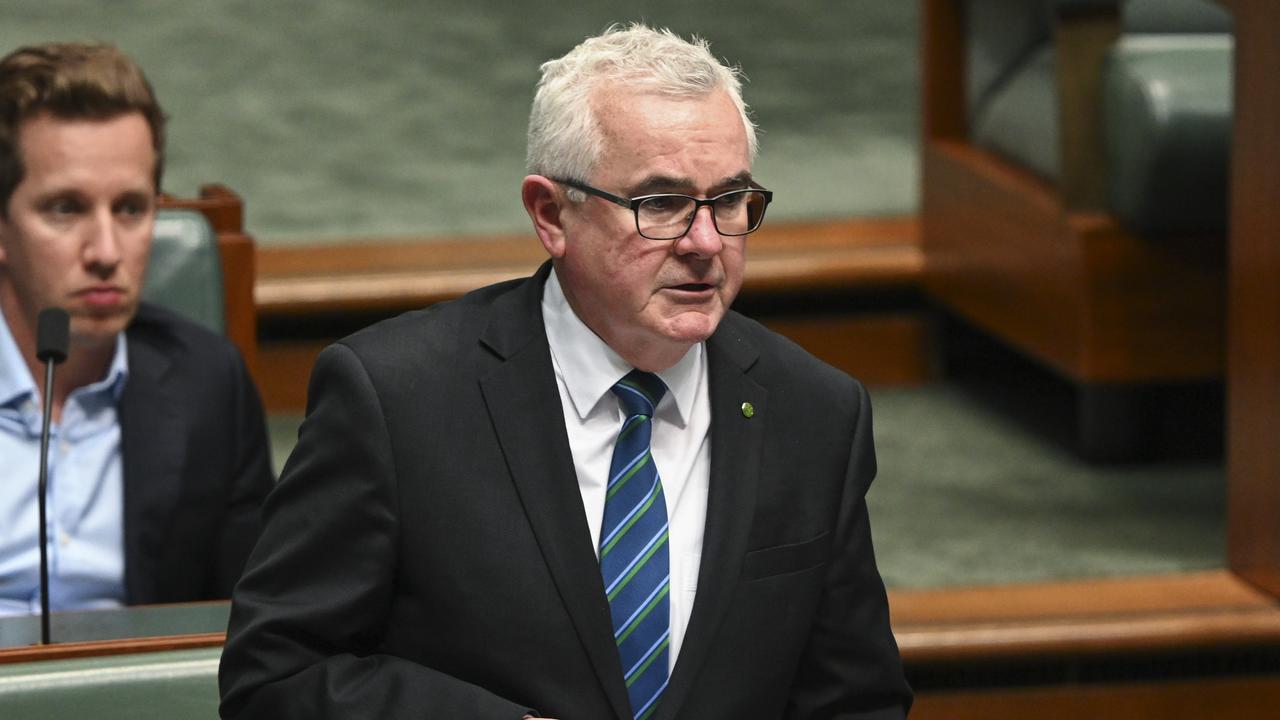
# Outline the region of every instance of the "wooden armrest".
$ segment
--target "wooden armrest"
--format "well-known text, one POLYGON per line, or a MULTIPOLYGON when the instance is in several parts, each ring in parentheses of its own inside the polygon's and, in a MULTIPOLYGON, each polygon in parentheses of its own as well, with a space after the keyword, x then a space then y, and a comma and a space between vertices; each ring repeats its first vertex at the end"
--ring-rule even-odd
POLYGON ((1106 207, 1106 173, 1101 116, 1103 68, 1108 50, 1120 35, 1119 9, 1112 4, 1061 6, 1054 25, 1058 87, 1060 140, 1059 144, 1060 192, 1067 210, 1100 210, 1106 207))

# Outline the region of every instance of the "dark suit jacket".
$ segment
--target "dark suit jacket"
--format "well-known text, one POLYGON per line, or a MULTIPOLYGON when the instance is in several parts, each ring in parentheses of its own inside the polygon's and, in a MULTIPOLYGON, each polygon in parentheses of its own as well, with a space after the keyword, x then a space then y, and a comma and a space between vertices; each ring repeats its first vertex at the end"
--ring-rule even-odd
POLYGON ((126 599, 129 605, 228 598, 258 535, 260 504, 273 485, 264 415, 259 396, 236 349, 229 340, 168 311, 144 304, 126 331, 130 375, 119 403, 123 457, 126 599))
MULTIPOLYGON (((527 709, 562 720, 601 720, 630 717, 607 604, 578 488, 539 306, 547 265, 535 278, 485 288, 459 300, 384 322, 325 349, 316 363, 298 444, 264 510, 264 532, 235 595, 220 675, 224 718, 520 718, 527 709)), ((885 593, 874 562, 863 496, 875 471, 868 400, 860 385, 751 321, 730 313, 707 344, 712 412, 709 504, 698 591, 684 643, 657 718, 901 718, 910 698, 889 626, 885 593), (754 418, 741 412, 744 401, 754 404, 754 418)))

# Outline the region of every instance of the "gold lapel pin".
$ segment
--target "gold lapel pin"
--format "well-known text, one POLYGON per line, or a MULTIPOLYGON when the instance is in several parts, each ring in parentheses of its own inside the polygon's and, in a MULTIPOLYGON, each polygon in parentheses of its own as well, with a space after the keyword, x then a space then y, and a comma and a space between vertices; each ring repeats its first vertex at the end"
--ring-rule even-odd
POLYGON ((753 417, 755 413, 754 406, 749 402, 744 402, 741 406, 741 411, 744 417, 749 418, 753 417))

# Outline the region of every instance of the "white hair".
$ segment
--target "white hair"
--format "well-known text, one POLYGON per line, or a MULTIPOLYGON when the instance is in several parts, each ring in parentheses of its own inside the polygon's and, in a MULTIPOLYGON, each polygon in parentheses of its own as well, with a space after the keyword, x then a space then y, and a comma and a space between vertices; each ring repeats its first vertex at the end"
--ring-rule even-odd
POLYGON ((612 25, 599 35, 586 40, 562 57, 543 63, 529 121, 526 164, 529 172, 550 177, 586 181, 603 151, 604 140, 590 102, 594 88, 608 84, 677 97, 701 98, 719 90, 727 91, 742 118, 747 137, 749 157, 753 161, 757 150, 756 131, 741 96, 741 72, 718 61, 711 53, 707 41, 696 36, 687 41, 667 29, 653 29, 639 22, 626 27, 612 25))

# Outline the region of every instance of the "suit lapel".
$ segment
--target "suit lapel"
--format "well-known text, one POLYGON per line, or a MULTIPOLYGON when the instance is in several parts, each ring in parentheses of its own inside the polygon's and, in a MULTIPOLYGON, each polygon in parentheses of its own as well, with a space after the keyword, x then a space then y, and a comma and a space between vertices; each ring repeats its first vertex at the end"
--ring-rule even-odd
POLYGON ((181 459, 184 451, 179 415, 182 399, 167 382, 172 361, 160 350, 131 332, 127 339, 128 347, 129 377, 119 403, 119 414, 122 431, 122 456, 124 496, 125 575, 126 597, 130 603, 152 602, 157 595, 159 575, 157 549, 164 546, 164 534, 178 498, 181 459))
POLYGON ((707 657, 738 582, 756 504, 761 433, 767 413, 767 391, 745 374, 759 355, 746 339, 735 332, 738 318, 731 314, 707 343, 710 404, 712 409, 710 480, 702 556, 694 606, 675 668, 657 715, 660 720, 675 718, 707 657), (750 402, 755 415, 748 417, 742 405, 750 402))
POLYGON ((501 363, 480 379, 484 399, 517 491, 551 575, 609 701, 619 717, 629 717, 626 691, 611 629, 609 609, 582 504, 540 310, 541 292, 550 267, 547 263, 530 282, 494 303, 492 321, 481 339, 499 357, 501 363))

